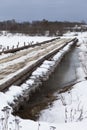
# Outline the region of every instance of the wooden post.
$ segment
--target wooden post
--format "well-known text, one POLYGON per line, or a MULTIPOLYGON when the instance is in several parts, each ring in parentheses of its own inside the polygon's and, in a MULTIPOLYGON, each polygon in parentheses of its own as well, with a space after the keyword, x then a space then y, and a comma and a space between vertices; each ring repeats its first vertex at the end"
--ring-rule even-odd
POLYGON ((24 47, 26 45, 25 41, 24 43, 24 47))
POLYGON ((9 50, 9 46, 7 46, 7 50, 9 50))

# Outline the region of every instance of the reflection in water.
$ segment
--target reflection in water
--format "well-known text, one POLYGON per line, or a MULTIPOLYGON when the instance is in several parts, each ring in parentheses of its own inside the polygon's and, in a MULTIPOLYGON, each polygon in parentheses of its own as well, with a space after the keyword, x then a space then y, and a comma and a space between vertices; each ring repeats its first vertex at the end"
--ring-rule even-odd
POLYGON ((40 90, 36 90, 36 92, 31 95, 29 100, 28 103, 27 103, 22 107, 24 108, 22 108, 15 114, 23 118, 27 119, 31 119, 36 120, 38 118, 40 110, 41 110, 45 109, 48 105, 49 104, 50 104, 57 98, 53 96, 53 93, 61 88, 65 87, 66 86, 70 85, 76 81, 76 68, 80 66, 79 65, 78 52, 79 50, 75 48, 74 49, 64 56, 64 57, 61 62, 57 67, 53 73, 47 81, 43 82, 42 87, 41 85, 40 90))

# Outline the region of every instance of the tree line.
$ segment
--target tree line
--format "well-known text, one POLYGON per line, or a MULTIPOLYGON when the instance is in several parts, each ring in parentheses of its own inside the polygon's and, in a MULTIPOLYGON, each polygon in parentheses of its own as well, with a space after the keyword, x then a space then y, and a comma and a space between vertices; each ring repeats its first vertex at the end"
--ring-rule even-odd
POLYGON ((50 35, 48 36, 57 35, 62 35, 66 30, 67 32, 68 27, 71 28, 75 26, 76 25, 80 26, 82 23, 83 22, 70 22, 66 21, 62 22, 58 21, 49 21, 44 19, 40 21, 24 22, 17 22, 13 19, 14 20, 9 20, 1 22, 0 23, 0 30, 4 30, 8 31, 12 33, 17 33, 15 32, 20 33, 22 33, 32 35, 50 35))

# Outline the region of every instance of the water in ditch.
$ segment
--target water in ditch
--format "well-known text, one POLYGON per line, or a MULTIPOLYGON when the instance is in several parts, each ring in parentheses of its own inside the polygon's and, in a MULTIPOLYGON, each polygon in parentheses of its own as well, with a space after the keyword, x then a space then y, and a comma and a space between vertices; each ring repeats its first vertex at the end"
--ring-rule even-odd
POLYGON ((37 120, 39 116, 40 111, 43 110, 49 106, 50 103, 50 106, 55 99, 56 101, 56 97, 52 95, 56 92, 61 88, 63 88, 67 86, 70 86, 75 83, 77 78, 76 75, 76 69, 79 67, 80 63, 78 57, 78 51, 80 51, 76 48, 74 48, 69 52, 67 53, 61 61, 59 65, 57 66, 55 70, 47 81, 43 82, 42 86, 39 87, 41 88, 35 91, 37 92, 32 93, 30 96, 30 98, 28 102, 22 107, 21 107, 19 111, 15 113, 15 114, 24 119, 28 119, 37 120))

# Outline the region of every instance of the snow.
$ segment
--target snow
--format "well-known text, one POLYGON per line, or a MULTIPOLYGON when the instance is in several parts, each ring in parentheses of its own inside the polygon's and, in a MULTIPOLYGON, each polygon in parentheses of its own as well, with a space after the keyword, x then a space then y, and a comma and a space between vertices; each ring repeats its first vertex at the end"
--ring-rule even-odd
POLYGON ((26 45, 31 44, 35 44, 39 42, 42 42, 47 40, 51 40, 52 38, 53 37, 48 37, 44 36, 46 37, 42 36, 32 36, 21 34, 14 34, 8 33, 5 35, 0 35, 0 46, 2 46, 1 49, 3 48, 7 48, 8 45, 10 50, 14 45, 14 48, 16 48, 19 43, 19 47, 24 46, 24 42, 26 45))
POLYGON ((28 84, 32 86, 34 84, 34 80, 30 79, 26 81, 26 84, 28 84))
POLYGON ((50 61, 46 60, 42 63, 45 65, 53 66, 55 63, 54 61, 50 61))
MULTIPOLYGON (((66 49, 69 49, 69 46, 65 47, 62 51, 59 51, 59 53, 53 57, 52 61, 44 61, 42 65, 35 71, 33 73, 30 79, 26 81, 27 82, 23 84, 20 86, 22 87, 13 85, 6 93, 0 92, 0 100, 1 98, 2 102, 0 102, 0 118, 4 117, 4 113, 1 111, 3 108, 3 107, 7 106, 11 109, 10 112, 9 123, 8 127, 12 129, 12 130, 15 129, 15 121, 12 121, 16 119, 21 123, 19 123, 20 127, 19 129, 22 130, 26 130, 30 129, 35 130, 52 130, 53 126, 56 130, 83 130, 87 130, 87 80, 85 79, 86 75, 84 68, 85 65, 86 67, 86 59, 85 61, 87 54, 86 55, 87 39, 87 32, 82 32, 84 33, 77 33, 78 34, 77 37, 79 39, 78 48, 81 50, 79 54, 79 58, 81 63, 81 66, 77 69, 76 73, 77 75, 78 83, 72 86, 72 89, 66 92, 60 94, 58 93, 53 94, 58 98, 53 102, 52 106, 49 106, 49 108, 42 111, 41 111, 39 120, 35 122, 36 121, 26 120, 20 119, 19 117, 15 117, 11 114, 12 110, 12 109, 9 105, 9 103, 14 103, 14 100, 17 100, 22 93, 23 93, 25 89, 27 89, 33 85, 34 83, 33 75, 43 75, 44 72, 44 74, 56 63, 53 61, 57 60, 56 61, 60 59, 64 52, 68 50, 66 49)), ((65 36, 63 37, 72 37, 76 35, 76 33, 74 33, 69 35, 68 34, 65 36)), ((1 124, 1 119, 0 122, 0 129, 3 130, 1 124)), ((15 37, 17 36, 12 36, 12 40, 15 37)), ((10 36, 7 37, 11 37, 11 34, 10 36)), ((3 36, 3 37, 7 38, 4 36, 3 36)), ((8 43, 7 41, 6 43, 8 43)), ((4 40, 3 41, 4 43, 4 40)))
POLYGON ((78 81, 80 81, 84 80, 84 79, 86 76, 86 74, 85 74, 83 69, 80 67, 78 67, 76 71, 78 81))
POLYGON ((87 119, 87 103, 86 99, 87 95, 87 81, 83 81, 79 83, 78 83, 75 85, 74 85, 72 90, 61 94, 60 95, 56 94, 57 97, 58 95, 59 100, 57 100, 53 103, 51 108, 49 109, 43 110, 41 113, 40 119, 38 120, 43 121, 44 121, 52 123, 56 122, 55 123, 73 122, 79 122, 79 120, 81 112, 82 110, 81 120, 85 121, 84 120, 86 117, 87 119))

